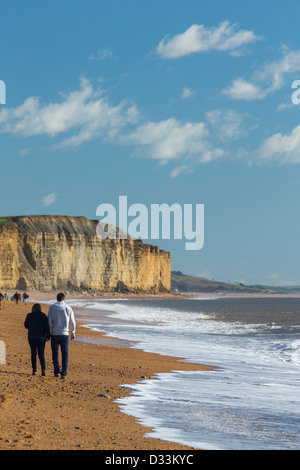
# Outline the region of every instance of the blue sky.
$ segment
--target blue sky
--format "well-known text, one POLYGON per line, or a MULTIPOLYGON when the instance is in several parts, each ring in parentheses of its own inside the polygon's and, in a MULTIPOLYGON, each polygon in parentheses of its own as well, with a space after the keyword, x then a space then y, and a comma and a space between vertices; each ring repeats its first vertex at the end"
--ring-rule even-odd
POLYGON ((200 251, 185 251, 185 240, 144 240, 171 252, 174 270, 224 281, 284 285, 300 284, 299 234, 300 146, 299 106, 292 103, 292 82, 300 78, 299 3, 295 1, 238 1, 164 0, 148 2, 141 0, 85 0, 42 1, 1 0, 0 58, 0 79, 6 83, 6 104, 0 106, 1 175, 1 215, 59 214, 80 215, 95 219, 98 205, 109 202, 117 207, 119 195, 128 195, 128 204, 141 203, 148 207, 153 203, 205 204, 205 245, 200 251))

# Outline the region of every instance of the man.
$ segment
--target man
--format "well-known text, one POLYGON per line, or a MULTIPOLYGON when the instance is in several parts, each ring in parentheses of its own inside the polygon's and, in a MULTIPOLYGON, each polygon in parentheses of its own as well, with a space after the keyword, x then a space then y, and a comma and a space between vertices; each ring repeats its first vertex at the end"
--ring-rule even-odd
POLYGON ((19 293, 17 292, 16 292, 13 297, 13 298, 16 302, 17 305, 21 297, 19 293))
POLYGON ((25 304, 26 305, 27 305, 29 296, 26 291, 25 293, 24 291, 23 296, 23 301, 25 304))
POLYGON ((62 292, 57 295, 57 302, 50 306, 48 314, 48 320, 51 333, 51 340, 52 356, 54 368, 54 373, 55 377, 60 377, 64 378, 67 376, 68 360, 69 338, 69 328, 71 328, 71 341, 75 340, 75 335, 76 325, 73 310, 65 302, 65 296, 62 292), (62 367, 60 370, 59 359, 59 347, 61 348, 62 360, 62 367))

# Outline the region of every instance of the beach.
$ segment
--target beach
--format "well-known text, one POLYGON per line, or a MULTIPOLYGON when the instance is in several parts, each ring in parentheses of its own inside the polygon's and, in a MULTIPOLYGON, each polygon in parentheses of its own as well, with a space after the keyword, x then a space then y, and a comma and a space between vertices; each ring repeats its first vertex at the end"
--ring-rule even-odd
MULTIPOLYGON (((131 390, 121 386, 127 384, 133 384, 162 373, 178 370, 192 371, 201 370, 211 370, 209 366, 184 362, 177 358, 144 352, 138 349, 133 349, 116 340, 105 341, 104 333, 87 329, 79 321, 77 325, 76 340, 70 344, 68 377, 64 379, 54 377, 53 372, 50 342, 46 346, 46 377, 41 376, 38 363, 38 376, 32 376, 30 353, 24 321, 27 314, 31 311, 32 303, 26 305, 22 302, 2 301, 2 308, 0 312, 0 340, 6 343, 6 364, 0 366, 0 450, 174 450, 188 450, 192 447, 144 436, 152 430, 139 424, 135 418, 121 412, 116 400, 128 396, 131 390)), ((49 306, 42 304, 42 309, 47 315, 49 306)), ((39 297, 49 299, 49 294, 39 297)))

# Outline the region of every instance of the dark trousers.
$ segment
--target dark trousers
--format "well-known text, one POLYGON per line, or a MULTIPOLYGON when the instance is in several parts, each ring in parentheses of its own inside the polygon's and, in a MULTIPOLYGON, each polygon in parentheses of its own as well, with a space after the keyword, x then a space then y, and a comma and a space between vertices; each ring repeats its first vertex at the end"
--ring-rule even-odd
POLYGON ((56 375, 61 374, 65 377, 67 375, 68 361, 69 335, 52 335, 51 340, 52 356, 54 368, 54 374, 56 375), (62 361, 62 366, 60 370, 59 362, 59 348, 61 349, 62 361))
POLYGON ((31 360, 33 372, 37 372, 37 355, 38 355, 42 371, 43 370, 45 370, 45 355, 44 357, 45 345, 46 341, 39 338, 28 337, 29 344, 31 349, 31 360))

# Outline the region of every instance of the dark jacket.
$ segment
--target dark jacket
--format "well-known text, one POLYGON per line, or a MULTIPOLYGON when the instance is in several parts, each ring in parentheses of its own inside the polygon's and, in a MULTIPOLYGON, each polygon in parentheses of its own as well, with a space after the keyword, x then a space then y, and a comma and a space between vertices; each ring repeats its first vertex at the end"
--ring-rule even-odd
POLYGON ((28 337, 31 338, 42 339, 47 340, 45 339, 50 339, 50 331, 48 321, 48 319, 46 315, 40 311, 36 311, 27 315, 24 325, 27 330, 28 328, 28 337))

